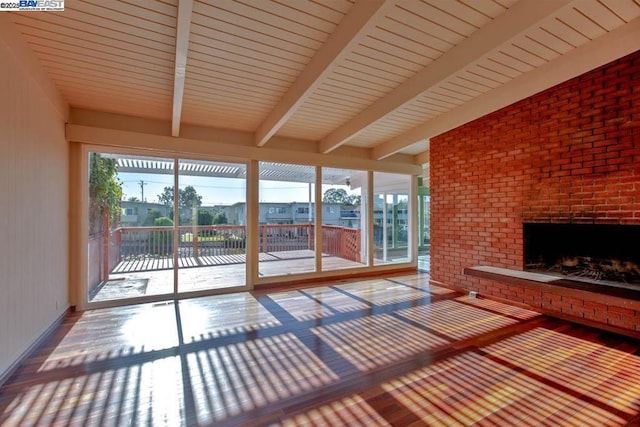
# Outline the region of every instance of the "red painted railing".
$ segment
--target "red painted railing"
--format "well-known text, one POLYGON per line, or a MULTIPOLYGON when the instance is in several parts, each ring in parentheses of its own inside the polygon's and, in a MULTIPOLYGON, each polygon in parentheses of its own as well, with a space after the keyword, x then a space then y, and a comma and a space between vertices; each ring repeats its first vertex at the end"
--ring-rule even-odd
POLYGON ((356 262, 360 262, 360 230, 358 229, 348 228, 336 226, 332 226, 322 225, 322 231, 323 253, 336 256, 356 262))
MULTIPOLYGON (((179 257, 193 257, 234 255, 245 254, 246 248, 246 227, 237 225, 212 225, 208 226, 178 226, 179 235, 177 251, 179 257)), ((114 230, 111 235, 111 243, 117 248, 111 251, 110 256, 122 261, 172 256, 174 252, 174 229, 170 226, 163 227, 121 227, 114 230)), ((259 251, 264 253, 303 250, 314 250, 314 226, 310 224, 282 225, 259 225, 259 251)), ((360 261, 360 229, 322 225, 323 253, 358 262, 360 261)))

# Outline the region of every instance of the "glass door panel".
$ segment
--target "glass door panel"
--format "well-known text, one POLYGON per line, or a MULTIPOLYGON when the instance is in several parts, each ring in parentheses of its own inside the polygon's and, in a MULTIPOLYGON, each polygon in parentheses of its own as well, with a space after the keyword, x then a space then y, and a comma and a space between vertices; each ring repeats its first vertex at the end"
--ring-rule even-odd
POLYGON ((315 258, 315 243, 314 234, 315 212, 314 202, 315 196, 315 167, 299 165, 264 162, 259 163, 259 226, 260 234, 259 257, 259 276, 272 276, 312 272, 316 271, 315 258))
POLYGON ((89 153, 89 220, 87 293, 89 302, 108 301, 174 293, 173 255, 174 251, 173 244, 173 159, 109 154, 105 153, 89 153))
POLYGON ((178 239, 178 292, 185 292, 246 286, 246 165, 235 163, 189 160, 180 159, 179 164, 179 192, 178 196, 179 212, 178 239))
POLYGON ((367 172, 354 170, 330 168, 322 168, 322 257, 322 269, 325 271, 366 266, 368 262, 367 251, 367 184, 367 172))
POLYGON ((421 186, 418 189, 418 235, 418 269, 427 272, 430 270, 430 202, 429 189, 421 186))
POLYGON ((411 185, 411 177, 407 175, 374 172, 374 265, 405 262, 410 262, 409 233, 409 213, 411 208, 409 196, 411 185))

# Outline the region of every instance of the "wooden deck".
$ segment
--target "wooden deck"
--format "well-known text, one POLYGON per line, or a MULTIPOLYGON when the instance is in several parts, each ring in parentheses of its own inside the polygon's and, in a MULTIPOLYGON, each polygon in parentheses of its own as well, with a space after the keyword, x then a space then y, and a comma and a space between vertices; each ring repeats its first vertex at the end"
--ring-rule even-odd
POLYGON ((484 299, 473 299, 448 289, 428 285, 428 275, 413 274, 252 293, 241 293, 70 314, 55 333, 0 390, 0 426, 41 425, 217 425, 350 425, 382 426, 395 425, 551 425, 574 426, 637 425, 640 420, 640 341, 550 318, 523 309, 484 299))
MULTIPOLYGON (((174 287, 173 260, 166 258, 162 260, 151 260, 147 263, 139 261, 134 264, 122 263, 115 267, 108 281, 98 288, 89 298, 93 302, 144 296, 170 294, 174 287), (162 265, 171 267, 153 269, 162 265)), ((228 257, 200 257, 197 263, 193 258, 180 258, 180 266, 178 278, 180 292, 245 286, 246 267, 244 254, 240 262, 226 262, 228 257)), ((275 276, 311 272, 315 271, 314 251, 308 250, 296 250, 265 253, 260 253, 259 266, 259 276, 275 276)), ((357 262, 323 254, 323 270, 336 270, 363 266, 357 262)))
MULTIPOLYGON (((112 270, 112 274, 119 274, 173 269, 174 263, 173 257, 147 255, 128 259, 120 262, 112 270)), ((177 259, 179 268, 183 268, 204 267, 237 264, 246 264, 246 254, 230 254, 228 255, 204 256, 193 257, 191 256, 181 256, 177 259)), ((314 252, 310 250, 291 250, 277 252, 259 253, 259 262, 279 261, 289 259, 302 259, 314 257, 314 252)))

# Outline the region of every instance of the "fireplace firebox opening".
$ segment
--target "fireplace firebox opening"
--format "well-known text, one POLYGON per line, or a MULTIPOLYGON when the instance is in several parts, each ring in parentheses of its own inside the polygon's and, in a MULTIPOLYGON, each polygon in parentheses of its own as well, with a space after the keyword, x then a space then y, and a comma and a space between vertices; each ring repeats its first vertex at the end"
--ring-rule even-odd
POLYGON ((525 270, 555 274, 569 279, 607 285, 629 285, 640 290, 640 225, 547 223, 524 223, 524 266, 525 270))

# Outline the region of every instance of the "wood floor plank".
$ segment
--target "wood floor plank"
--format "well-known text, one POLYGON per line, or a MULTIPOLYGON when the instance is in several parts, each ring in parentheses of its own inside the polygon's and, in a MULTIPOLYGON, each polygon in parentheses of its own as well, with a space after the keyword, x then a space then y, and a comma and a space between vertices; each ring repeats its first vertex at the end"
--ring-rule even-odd
POLYGON ((0 426, 96 425, 337 426, 570 425, 605 426, 637 425, 640 415, 640 341, 547 317, 528 310, 430 285, 428 275, 416 273, 275 289, 89 311, 69 314, 46 342, 33 353, 0 390, 0 426))

